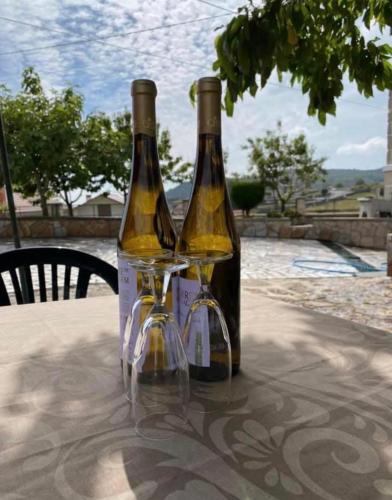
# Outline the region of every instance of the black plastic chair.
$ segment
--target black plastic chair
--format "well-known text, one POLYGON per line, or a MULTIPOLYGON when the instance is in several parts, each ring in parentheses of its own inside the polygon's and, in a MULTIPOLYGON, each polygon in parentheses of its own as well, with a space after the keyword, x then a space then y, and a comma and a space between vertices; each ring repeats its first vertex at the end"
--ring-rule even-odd
POLYGON ((34 303, 35 299, 31 269, 32 266, 36 266, 38 272, 39 294, 41 302, 47 302, 47 291, 44 264, 51 265, 51 293, 53 302, 59 300, 58 271, 58 266, 65 266, 63 289, 63 300, 70 299, 70 289, 71 267, 78 268, 75 298, 86 298, 91 275, 96 275, 103 279, 111 288, 114 293, 118 294, 118 275, 115 267, 92 255, 76 250, 57 247, 28 247, 0 253, 0 306, 12 305, 2 274, 8 272, 10 275, 17 304, 34 303), (25 287, 21 279, 24 275, 25 287))

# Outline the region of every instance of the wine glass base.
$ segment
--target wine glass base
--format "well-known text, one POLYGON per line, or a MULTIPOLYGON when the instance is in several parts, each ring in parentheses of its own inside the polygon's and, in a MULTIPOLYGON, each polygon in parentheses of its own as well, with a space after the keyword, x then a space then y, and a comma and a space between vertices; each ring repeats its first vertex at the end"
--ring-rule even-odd
POLYGON ((190 391, 189 410, 193 412, 206 414, 219 412, 227 410, 227 408, 230 404, 231 401, 230 396, 230 390, 227 386, 227 381, 215 382, 202 382, 194 379, 190 379, 190 391))

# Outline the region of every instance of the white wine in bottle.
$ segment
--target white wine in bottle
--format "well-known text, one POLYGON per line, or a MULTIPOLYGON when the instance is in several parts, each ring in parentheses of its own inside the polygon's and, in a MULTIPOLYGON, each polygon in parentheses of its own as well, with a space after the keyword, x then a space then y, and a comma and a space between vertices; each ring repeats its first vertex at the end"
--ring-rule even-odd
MULTIPOLYGON (((197 88, 198 128, 198 142, 192 193, 178 245, 178 250, 184 252, 220 251, 234 254, 231 259, 214 265, 211 283, 212 294, 218 300, 226 320, 230 337, 232 352, 232 374, 238 373, 240 362, 240 240, 236 230, 234 218, 225 178, 221 139, 221 84, 219 79, 212 77, 199 79, 197 88)), ((180 324, 183 326, 192 300, 198 292, 199 286, 194 267, 182 272, 179 280, 178 311, 180 324)), ((219 354, 216 360, 211 360, 209 367, 204 367, 202 363, 197 366, 190 365, 190 375, 203 380, 217 380, 226 372, 219 362, 219 354)), ((212 330, 209 335, 215 335, 212 330)))
MULTIPOLYGON (((157 94, 156 84, 152 81, 143 79, 133 81, 132 86, 133 153, 131 177, 129 190, 118 239, 118 248, 121 252, 136 253, 141 250, 150 251, 165 249, 174 251, 176 243, 176 234, 174 226, 165 197, 159 164, 156 133, 155 99, 157 94)), ((123 342, 127 318, 141 286, 141 276, 130 268, 126 261, 119 256, 118 260, 119 280, 120 327, 120 356, 122 356, 123 342)))

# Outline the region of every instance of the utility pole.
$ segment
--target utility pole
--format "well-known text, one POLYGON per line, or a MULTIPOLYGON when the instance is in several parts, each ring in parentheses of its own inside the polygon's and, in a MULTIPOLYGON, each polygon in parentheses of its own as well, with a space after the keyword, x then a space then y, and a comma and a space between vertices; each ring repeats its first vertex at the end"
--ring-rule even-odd
POLYGON ((15 248, 20 248, 21 245, 18 227, 15 209, 14 199, 9 167, 8 156, 6 142, 4 124, 2 114, 0 109, 0 153, 1 165, 3 173, 4 181, 6 192, 8 209, 10 217, 12 228, 15 248))
MULTIPOLYGON (((0 164, 2 168, 7 198, 7 202, 12 228, 15 248, 21 248, 20 236, 17 221, 11 180, 9 166, 4 124, 2 114, 0 109, 0 164)), ((20 268, 19 273, 22 290, 22 295, 25 303, 29 302, 29 296, 25 268, 20 268)))

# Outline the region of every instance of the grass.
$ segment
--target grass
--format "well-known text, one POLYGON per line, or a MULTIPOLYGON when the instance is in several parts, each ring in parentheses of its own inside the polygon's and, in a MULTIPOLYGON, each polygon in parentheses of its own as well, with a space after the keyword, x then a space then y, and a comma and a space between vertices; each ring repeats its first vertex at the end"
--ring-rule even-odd
POLYGON ((336 201, 332 201, 307 207, 307 212, 352 212, 359 211, 359 205, 358 198, 369 197, 374 197, 375 193, 371 191, 368 192, 356 193, 348 196, 341 200, 336 201))

